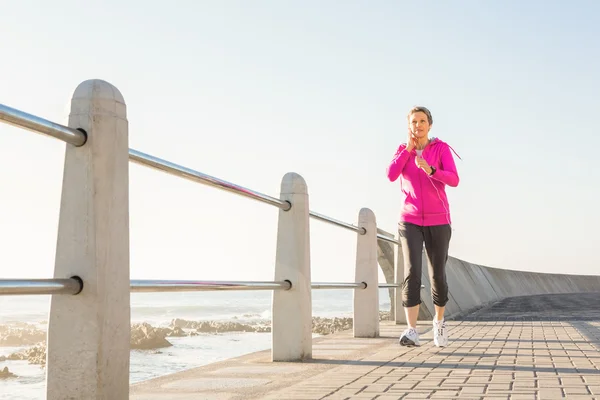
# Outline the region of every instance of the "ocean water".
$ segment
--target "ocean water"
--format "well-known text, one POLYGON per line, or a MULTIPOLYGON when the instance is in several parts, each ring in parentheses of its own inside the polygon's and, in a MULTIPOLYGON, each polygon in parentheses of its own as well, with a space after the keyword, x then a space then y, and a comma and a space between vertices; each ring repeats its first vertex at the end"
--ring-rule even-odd
MULTIPOLYGON (((271 291, 220 291, 214 292, 137 293, 131 294, 131 323, 147 322, 154 326, 168 326, 173 319, 177 318, 196 321, 215 320, 235 320, 241 322, 248 322, 271 319, 271 291)), ((191 337, 169 337, 172 347, 151 351, 133 350, 130 357, 130 382, 133 383, 270 348, 271 333, 241 333, 203 334, 191 337)), ((31 365, 26 361, 0 361, 0 370, 6 366, 19 377, 0 380, 0 400, 35 400, 45 398, 45 370, 38 365, 31 365)), ((50 296, 0 296, 0 324, 23 322, 39 325, 45 329, 50 303, 50 296)), ((330 317, 352 317, 353 298, 351 290, 314 290, 313 295, 313 316, 330 317)), ((380 310, 389 310, 390 304, 387 288, 380 291, 380 310)), ((0 347, 0 355, 8 355, 25 347, 0 347)))

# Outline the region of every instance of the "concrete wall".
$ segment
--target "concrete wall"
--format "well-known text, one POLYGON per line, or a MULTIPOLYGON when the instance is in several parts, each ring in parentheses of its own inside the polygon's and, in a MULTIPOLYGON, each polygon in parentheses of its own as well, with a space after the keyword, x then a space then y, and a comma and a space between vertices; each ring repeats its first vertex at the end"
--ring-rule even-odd
MULTIPOLYGON (((471 263, 452 257, 450 257, 447 264, 447 277, 450 294, 450 299, 446 309, 446 318, 452 318, 473 311, 486 305, 508 297, 542 294, 590 292, 600 292, 600 275, 594 276, 555 274, 530 272, 492 268, 471 263)), ((429 310, 433 310, 426 265, 424 261, 423 276, 423 282, 426 286, 422 298, 424 304, 429 310)))
MULTIPOLYGON (((600 275, 591 276, 529 272, 494 268, 470 263, 450 256, 446 268, 449 291, 449 302, 446 307, 446 318, 456 317, 474 311, 491 303, 510 297, 543 294, 566 293, 600 292, 600 275)), ((401 282, 403 265, 400 247, 378 239, 378 263, 385 277, 387 283, 401 282), (398 252, 395 258, 394 249, 398 252), (394 274, 394 265, 397 269, 394 274)), ((431 294, 431 288, 428 272, 427 256, 423 253, 422 280, 424 287, 421 293, 423 302, 420 307, 419 320, 425 320, 433 318, 434 310, 431 294)), ((400 294, 400 290, 390 289, 390 296, 392 316, 396 315, 396 323, 405 323, 402 309, 394 315, 395 293, 400 294)), ((389 237, 393 235, 378 228, 378 232, 389 237)))

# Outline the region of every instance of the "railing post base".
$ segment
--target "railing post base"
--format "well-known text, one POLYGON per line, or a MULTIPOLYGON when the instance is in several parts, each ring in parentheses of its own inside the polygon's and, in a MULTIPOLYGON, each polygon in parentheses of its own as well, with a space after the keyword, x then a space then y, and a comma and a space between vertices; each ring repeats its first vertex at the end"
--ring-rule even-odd
POLYGON ((47 347, 47 399, 105 399, 124 400, 129 398, 130 294, 129 258, 128 129, 124 99, 115 87, 101 80, 89 80, 79 85, 73 95, 68 127, 85 129, 87 141, 82 147, 66 146, 59 225, 54 278, 78 276, 84 281, 83 291, 76 296, 53 296, 51 300, 47 347))
POLYGON ((377 232, 376 219, 374 213, 368 208, 360 209, 358 226, 367 229, 365 234, 357 233, 355 282, 365 282, 367 285, 366 289, 354 289, 354 307, 353 330, 354 337, 371 338, 379 336, 379 299, 378 276, 377 249, 377 232))
POLYGON ((279 210, 275 273, 275 281, 289 280, 293 287, 289 290, 275 290, 272 299, 272 361, 298 361, 312 358, 312 312, 311 289, 309 215, 309 204, 307 186, 304 180, 299 174, 289 173, 284 176, 281 186, 281 200, 289 201, 292 206, 289 211, 279 210))

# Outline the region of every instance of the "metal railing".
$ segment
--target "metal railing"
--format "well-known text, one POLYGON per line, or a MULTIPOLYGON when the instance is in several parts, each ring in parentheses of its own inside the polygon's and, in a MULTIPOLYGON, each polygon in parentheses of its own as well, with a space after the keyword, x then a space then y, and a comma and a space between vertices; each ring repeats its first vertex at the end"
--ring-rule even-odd
POLYGON ((188 280, 184 281, 170 280, 131 280, 131 292, 162 292, 185 291, 208 291, 231 290, 290 290, 292 286, 291 281, 281 281, 279 282, 271 281, 192 281, 188 280))
POLYGON ((76 120, 79 125, 67 127, 7 106, 0 104, 0 121, 61 140, 67 144, 64 168, 55 275, 70 277, 65 279, 0 279, 0 295, 82 295, 76 301, 52 302, 49 313, 46 387, 51 398, 62 398, 75 391, 85 398, 99 396, 108 398, 121 397, 127 390, 128 380, 113 377, 128 374, 130 332, 126 328, 130 320, 131 304, 124 302, 129 293, 204 291, 273 291, 271 361, 288 361, 303 360, 312 355, 311 327, 312 323, 311 290, 336 289, 354 290, 353 336, 365 338, 379 336, 379 298, 377 289, 399 289, 401 284, 378 283, 376 240, 399 245, 393 235, 378 229, 374 213, 368 208, 360 209, 358 226, 309 210, 308 193, 303 177, 290 172, 282 178, 280 199, 203 173, 128 147, 129 133, 124 101, 117 88, 104 81, 90 80, 79 85, 72 100, 70 126, 76 120), (232 193, 276 207, 279 211, 274 281, 150 280, 130 280, 129 227, 122 223, 129 215, 129 162, 232 193), (357 233, 355 282, 310 282, 310 217, 357 233), (93 349, 98 358, 87 357, 72 364, 72 354, 93 349), (95 275, 100 282, 117 284, 89 284, 90 289, 84 293, 86 282, 79 277, 95 275), (86 250, 91 245, 96 253, 109 254, 106 258, 96 257, 86 250), (83 379, 73 381, 82 369, 91 370, 83 379), (115 366, 116 371, 97 367, 108 362, 115 366), (88 141, 88 135, 105 139, 88 141), (118 299, 116 307, 107 299, 118 299), (74 207, 73 204, 86 204, 88 207, 74 207), (107 217, 109 223, 97 223, 107 217))
POLYGON ((377 235, 377 239, 383 241, 391 243, 399 246, 400 245, 399 241, 393 238, 394 237, 389 237, 385 235, 378 233, 377 235))
POLYGON ((86 134, 79 130, 64 126, 7 106, 0 103, 0 119, 6 123, 26 129, 37 133, 41 133, 55 138, 76 146, 83 146, 87 140, 86 134))
MULTIPOLYGON (((290 210, 292 205, 288 202, 200 172, 171 162, 134 149, 129 149, 129 161, 179 177, 207 185, 259 201, 279 208, 285 211, 290 210)), ((75 146, 82 146, 88 140, 85 132, 58 124, 7 106, 0 103, 0 119, 4 122, 58 139, 75 146)), ((330 217, 310 210, 310 216, 315 219, 366 235, 366 229, 330 217)), ((398 244, 395 240, 382 235, 378 235, 379 239, 398 244)))
MULTIPOLYGON (((311 352, 310 331, 311 317, 310 306, 310 290, 338 289, 355 291, 354 324, 353 328, 355 337, 371 337, 378 334, 378 300, 377 289, 400 289, 400 284, 378 283, 378 272, 374 240, 400 245, 393 235, 377 228, 374 213, 368 209, 361 209, 359 226, 307 209, 306 199, 308 195, 302 177, 292 173, 286 175, 282 181, 282 187, 295 188, 290 192, 281 192, 281 198, 274 197, 128 147, 125 140, 118 143, 92 141, 81 150, 86 157, 65 158, 65 171, 78 171, 85 168, 99 155, 99 165, 113 166, 117 162, 123 174, 129 162, 277 207, 280 211, 279 219, 274 281, 144 280, 129 280, 129 293, 217 291, 273 291, 273 304, 278 314, 272 318, 272 361, 281 361, 301 359, 311 352), (357 233, 356 282, 310 282, 310 249, 305 240, 310 231, 307 217, 357 233), (280 291, 290 291, 289 295, 278 295, 280 291), (298 206, 299 212, 287 212, 298 206), (289 347, 290 342, 302 345, 289 347)), ((88 132, 111 135, 120 140, 128 137, 128 128, 118 121, 126 118, 125 113, 105 115, 90 105, 99 98, 110 107, 119 107, 123 100, 114 94, 119 91, 108 84, 95 81, 92 85, 98 84, 105 89, 94 90, 87 81, 81 92, 83 97, 74 97, 72 110, 87 109, 90 113, 81 117, 82 126, 67 127, 7 106, 0 104, 0 121, 61 140, 71 146, 80 147, 88 143, 88 132), (100 124, 97 115, 111 123, 100 124), (107 92, 114 96, 108 100, 103 97, 107 92)), ((80 176, 63 181, 63 198, 88 201, 117 195, 128 202, 128 176, 115 182, 113 177, 123 175, 103 176, 103 167, 80 176)), ((85 282, 76 275, 66 279, 0 279, 0 295, 78 295, 84 290, 85 282)), ((88 310, 95 307, 104 311, 108 305, 95 302, 95 297, 113 293, 122 296, 127 288, 120 285, 118 289, 110 290, 103 288, 100 294, 92 292, 69 308, 60 303, 51 303, 50 324, 61 333, 63 320, 72 318, 74 323, 82 326, 95 323, 88 310)), ((89 265, 83 255, 70 253, 71 249, 57 248, 75 264, 83 261, 82 268, 74 268, 81 276, 98 272, 105 275, 108 270, 96 264, 89 265)), ((114 246, 128 252, 115 237, 114 232, 122 232, 122 227, 115 224, 102 231, 104 248, 114 246)), ((116 204, 116 211, 100 201, 93 207, 99 207, 100 215, 110 215, 114 212, 126 218, 128 203, 116 204)), ((79 210, 73 218, 68 206, 61 202, 61 220, 82 221, 88 218, 88 210, 79 210)), ((65 350, 65 340, 48 344, 59 356, 53 362, 62 366, 72 348, 65 350)), ((109 322, 116 329, 126 323, 124 315, 113 314, 109 322)), ((52 377, 53 381, 67 393, 70 382, 57 375, 52 377)), ((70 244, 72 232, 68 222, 65 232, 59 230, 59 238, 70 244)), ((54 271, 71 271, 69 265, 58 263, 54 271)), ((80 244, 85 245, 93 239, 84 237, 80 244)), ((102 342, 95 333, 89 340, 102 342)), ((74 149, 67 146, 67 154, 73 154, 74 149)), ((99 227, 94 225, 91 230, 98 234, 99 227)), ((121 351, 118 356, 124 359, 128 356, 121 351)), ((86 367, 95 368, 92 359, 86 367)), ((129 268, 129 262, 123 262, 122 267, 129 268)), ((113 279, 125 279, 125 273, 113 279)), ((130 237, 127 230, 123 237, 130 237)))
POLYGON ((364 282, 353 282, 349 283, 337 282, 324 282, 320 283, 319 282, 315 283, 312 283, 311 286, 312 289, 366 289, 368 285, 364 282))
MULTIPOLYGON (((289 290, 293 287, 290 281, 209 281, 184 280, 130 280, 131 292, 168 292, 191 291, 219 291, 224 290, 231 291, 254 290, 289 290)), ((61 294, 77 295, 83 290, 83 281, 78 278, 69 278, 67 279, 0 279, 0 295, 38 295, 61 294)), ((364 282, 315 282, 311 284, 311 289, 366 289, 368 285, 364 282)), ((381 283, 377 288, 400 288, 401 284, 381 283)))
MULTIPOLYGON (((129 149, 129 160, 134 163, 176 176, 233 193, 288 211, 293 207, 291 203, 200 172, 151 155, 134 149, 129 149)), ((287 281, 276 282, 244 281, 188 281, 166 280, 131 280, 131 292, 209 291, 214 290, 291 290, 291 283, 287 281)), ((61 140, 74 146, 83 146, 88 138, 84 131, 64 126, 10 107, 0 104, 0 121, 61 140)), ((0 295, 47 294, 78 294, 82 289, 83 281, 74 279, 16 279, 12 280, 0 280, 0 295)), ((310 210, 309 215, 314 219, 353 231, 362 235, 366 234, 366 229, 310 210)), ((367 285, 363 282, 339 283, 322 283, 311 283, 311 289, 366 289, 367 285)), ((390 234, 377 233, 377 239, 398 245, 400 243, 390 234)), ((400 284, 380 284, 378 288, 399 288, 400 284)))
POLYGON ((80 293, 83 288, 83 283, 81 279, 77 278, 69 278, 65 279, 0 279, 0 295, 43 295, 64 294, 75 295, 80 293))
POLYGON ((209 175, 176 164, 130 148, 129 153, 129 158, 132 162, 160 171, 182 178, 220 189, 259 201, 279 208, 285 211, 292 209, 290 203, 268 195, 263 194, 209 175))

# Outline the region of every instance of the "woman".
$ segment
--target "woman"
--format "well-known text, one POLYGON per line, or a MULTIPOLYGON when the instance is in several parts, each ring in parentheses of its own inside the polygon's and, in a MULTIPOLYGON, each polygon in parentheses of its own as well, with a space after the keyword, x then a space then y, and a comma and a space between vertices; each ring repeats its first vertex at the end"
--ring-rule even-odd
POLYGON ((445 271, 451 233, 451 221, 448 201, 445 191, 445 186, 457 187, 459 179, 450 146, 437 138, 428 138, 433 121, 430 111, 424 107, 415 107, 408 113, 408 142, 400 145, 387 171, 389 180, 393 182, 400 178, 401 189, 404 195, 399 224, 399 233, 404 259, 404 278, 402 296, 408 327, 401 335, 399 341, 402 346, 420 346, 419 335, 416 329, 420 303, 423 243, 427 254, 435 314, 433 322, 435 346, 444 347, 449 343, 444 316, 444 311, 448 298, 448 288, 445 271))

